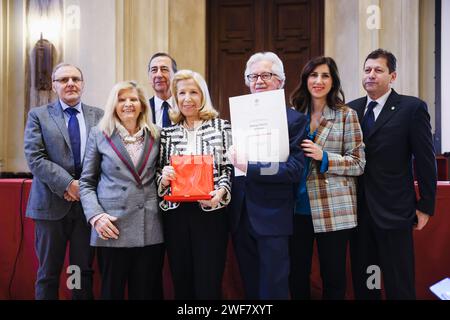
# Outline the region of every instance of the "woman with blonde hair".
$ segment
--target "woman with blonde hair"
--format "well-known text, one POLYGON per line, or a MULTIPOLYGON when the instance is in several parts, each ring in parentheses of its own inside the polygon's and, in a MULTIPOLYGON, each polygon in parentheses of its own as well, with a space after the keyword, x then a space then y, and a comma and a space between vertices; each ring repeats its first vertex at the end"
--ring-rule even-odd
POLYGON ((175 299, 220 299, 222 279, 225 263, 228 234, 227 219, 225 209, 231 198, 231 177, 232 167, 225 155, 231 142, 231 128, 229 122, 218 118, 218 113, 212 105, 207 85, 205 81, 200 74, 189 70, 180 70, 173 77, 171 90, 179 111, 170 114, 174 126, 162 129, 159 167, 157 175, 158 191, 160 197, 171 193, 170 181, 177 179, 174 168, 170 164, 171 157, 175 155, 213 155, 213 171, 214 189, 210 194, 212 199, 180 203, 163 200, 159 203, 163 211, 165 241, 174 285, 175 299))
POLYGON ((91 130, 87 144, 83 170, 80 181, 80 190, 81 200, 87 220, 92 226, 90 246, 97 247, 99 265, 102 279, 101 299, 123 299, 127 285, 129 299, 162 299, 161 281, 164 251, 163 242, 162 221, 158 208, 155 175, 160 140, 158 130, 151 120, 152 114, 141 87, 129 80, 115 85, 109 95, 104 114, 97 127, 91 130))

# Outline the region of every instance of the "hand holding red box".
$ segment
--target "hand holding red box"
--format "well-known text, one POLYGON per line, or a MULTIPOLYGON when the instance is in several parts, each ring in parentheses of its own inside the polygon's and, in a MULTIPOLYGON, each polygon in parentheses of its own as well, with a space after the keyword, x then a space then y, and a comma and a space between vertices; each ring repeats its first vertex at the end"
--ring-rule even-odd
POLYGON ((171 194, 164 196, 164 199, 173 202, 193 202, 199 200, 207 200, 211 199, 210 193, 214 190, 213 177, 213 159, 212 155, 185 155, 181 156, 171 156, 171 165, 175 172, 175 178, 170 181, 171 189, 171 194))

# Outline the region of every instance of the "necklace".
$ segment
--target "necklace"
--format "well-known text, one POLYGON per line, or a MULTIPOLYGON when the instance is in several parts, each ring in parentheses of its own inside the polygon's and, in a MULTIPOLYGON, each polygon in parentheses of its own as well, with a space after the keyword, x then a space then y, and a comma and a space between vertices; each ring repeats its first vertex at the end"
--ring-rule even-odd
POLYGON ((133 144, 138 142, 142 142, 144 140, 144 136, 142 135, 137 137, 135 136, 128 136, 122 137, 123 142, 126 144, 133 144))
POLYGON ((195 126, 195 122, 194 125, 191 127, 189 127, 186 121, 183 123, 183 126, 186 130, 191 132, 195 131, 196 127, 195 126))

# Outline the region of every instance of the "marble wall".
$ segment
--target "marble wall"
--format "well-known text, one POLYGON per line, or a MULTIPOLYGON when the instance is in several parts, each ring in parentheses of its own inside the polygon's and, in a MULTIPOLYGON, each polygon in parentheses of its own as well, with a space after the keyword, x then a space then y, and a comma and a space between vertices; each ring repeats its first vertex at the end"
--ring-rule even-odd
POLYGON ((170 28, 169 51, 177 61, 179 69, 191 69, 199 73, 205 77, 206 69, 206 5, 205 0, 170 0, 169 21, 170 28))
POLYGON ((326 0, 325 5, 325 54, 334 57, 339 67, 344 91, 346 95, 346 100, 350 101, 365 94, 361 82, 363 64, 367 54, 373 50, 381 47, 394 53, 397 58, 397 69, 398 77, 393 87, 400 93, 417 96, 426 101, 429 107, 433 129, 435 124, 434 105, 434 72, 434 0, 326 0))
POLYGON ((24 87, 25 83, 25 48, 24 27, 24 11, 25 13, 24 1, 15 1, 1 0, 1 16, 0 27, 2 40, 0 48, 1 56, 0 66, 1 70, 0 77, 1 82, 0 87, 0 164, 1 162, 0 171, 28 171, 23 152, 23 142, 25 93, 24 87))
POLYGON ((179 69, 189 68, 199 72, 204 75, 205 71, 205 53, 206 49, 205 32, 206 6, 205 1, 191 0, 156 0, 152 1, 142 0, 116 0, 116 26, 117 79, 134 79, 143 85, 149 95, 154 95, 148 82, 147 65, 152 54, 161 51, 170 53, 175 58, 179 69))

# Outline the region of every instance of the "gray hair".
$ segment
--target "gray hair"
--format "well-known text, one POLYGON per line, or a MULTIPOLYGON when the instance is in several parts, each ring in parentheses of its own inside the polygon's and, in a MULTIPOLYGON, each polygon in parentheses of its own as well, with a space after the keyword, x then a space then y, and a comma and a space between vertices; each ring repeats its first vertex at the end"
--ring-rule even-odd
POLYGON ((272 68, 271 72, 275 75, 281 80, 281 84, 280 88, 283 88, 285 83, 285 77, 284 68, 283 64, 281 60, 275 53, 271 52, 259 52, 252 55, 247 62, 246 67, 246 71, 245 69, 244 76, 245 84, 250 88, 250 84, 246 76, 250 74, 250 69, 253 64, 260 61, 268 61, 272 62, 272 68))
POLYGON ((77 69, 80 73, 81 77, 81 80, 83 80, 83 74, 80 68, 72 64, 63 62, 55 66, 52 73, 52 81, 56 80, 55 79, 55 74, 57 70, 63 67, 73 67, 77 69))

